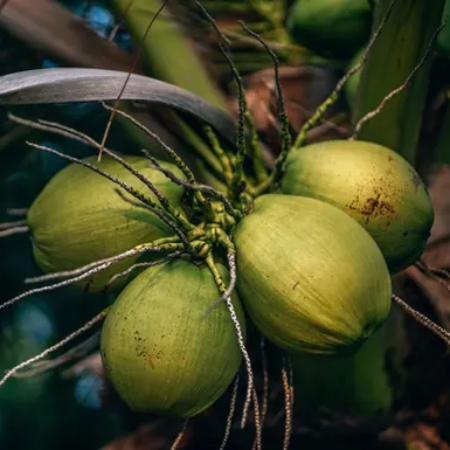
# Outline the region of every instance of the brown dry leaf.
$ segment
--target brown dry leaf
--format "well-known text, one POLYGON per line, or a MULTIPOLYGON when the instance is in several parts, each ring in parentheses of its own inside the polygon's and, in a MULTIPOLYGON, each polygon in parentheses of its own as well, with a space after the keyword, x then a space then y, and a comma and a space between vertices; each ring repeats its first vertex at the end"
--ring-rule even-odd
POLYGON ((408 448, 416 450, 450 450, 450 446, 440 438, 436 425, 430 424, 423 422, 415 423, 414 425, 405 431, 405 439, 408 444, 408 448))
MULTIPOLYGON (((327 97, 332 91, 336 83, 336 78, 331 70, 325 67, 304 65, 299 67, 280 67, 280 80, 283 90, 286 109, 293 131, 298 132, 302 125, 309 119, 316 109, 327 97)), ((277 116, 278 112, 274 69, 266 69, 245 78, 247 104, 250 112, 254 118, 258 131, 264 135, 269 146, 275 151, 280 147, 280 128, 277 116)), ((334 106, 329 112, 320 126, 310 132, 308 136, 308 142, 317 142, 322 140, 341 139, 349 137, 349 124, 346 119, 341 125, 334 125, 330 120, 339 109, 334 106)), ((232 106, 233 113, 237 114, 237 102, 234 98, 232 106)))
POLYGON ((104 372, 100 352, 95 352, 95 353, 81 360, 64 371, 61 376, 64 378, 69 378, 78 376, 81 374, 93 374, 91 375, 102 377, 104 372))
POLYGON ((128 71, 132 63, 132 57, 123 51, 116 45, 107 39, 100 36, 85 24, 86 23, 57 2, 48 0, 9 0, 4 6, 0 14, 0 27, 19 40, 25 43, 32 48, 58 60, 74 66, 92 68, 100 68, 113 70, 128 71))
MULTIPOLYGON (((439 168, 435 168, 433 173, 430 177, 429 192, 435 212, 435 220, 431 232, 427 247, 421 259, 430 267, 441 269, 450 269, 450 225, 450 167, 444 166, 439 168)), ((415 266, 411 266, 405 272, 414 282, 428 299, 433 307, 439 321, 445 328, 450 330, 450 285, 437 277, 426 273, 415 266)))

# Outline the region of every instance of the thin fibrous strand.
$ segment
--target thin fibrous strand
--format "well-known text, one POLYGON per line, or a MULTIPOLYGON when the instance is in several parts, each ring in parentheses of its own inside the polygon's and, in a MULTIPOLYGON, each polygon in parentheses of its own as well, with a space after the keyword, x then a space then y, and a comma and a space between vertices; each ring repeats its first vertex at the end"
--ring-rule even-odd
MULTIPOLYGON (((88 264, 82 266, 76 269, 69 270, 56 272, 29 278, 25 279, 25 284, 39 283, 48 281, 76 276, 86 272, 105 263, 112 262, 116 261, 116 259, 125 253, 129 252, 134 249, 132 249, 123 253, 110 257, 98 260, 88 264)), ((169 244, 177 243, 179 239, 167 238, 162 238, 147 244, 152 246, 159 247, 169 244)))
POLYGON ((236 137, 236 141, 237 153, 235 163, 234 172, 232 177, 230 190, 232 199, 237 199, 241 185, 244 179, 244 173, 243 168, 244 162, 244 158, 246 154, 245 131, 245 113, 247 110, 247 106, 244 86, 243 81, 229 53, 230 42, 222 32, 214 19, 201 4, 199 0, 196 0, 196 3, 200 8, 220 39, 222 40, 223 44, 219 44, 219 48, 222 54, 225 58, 230 69, 238 89, 238 101, 239 105, 237 130, 236 137))
POLYGON ((422 261, 416 261, 415 265, 420 271, 433 278, 439 283, 445 287, 446 289, 450 291, 450 284, 448 280, 450 276, 449 272, 443 269, 439 269, 431 268, 422 261))
POLYGON ((411 316, 418 322, 427 328, 439 337, 448 345, 450 345, 450 332, 441 327, 434 322, 423 314, 413 308, 409 305, 401 298, 393 294, 392 299, 400 306, 411 316))
POLYGON ((205 319, 211 314, 213 310, 223 302, 230 296, 231 296, 236 286, 237 275, 236 274, 236 270, 235 253, 230 253, 227 255, 230 277, 230 281, 228 286, 219 299, 216 300, 205 312, 202 318, 205 319))
POLYGON ((177 177, 169 170, 161 166, 158 161, 145 150, 142 150, 143 154, 152 162, 156 169, 160 171, 165 175, 173 182, 188 189, 197 190, 210 195, 221 201, 223 203, 226 210, 229 214, 237 220, 241 220, 242 216, 240 211, 234 208, 226 196, 212 187, 210 186, 199 184, 193 184, 188 181, 183 180, 177 177))
POLYGON ((100 332, 96 332, 96 333, 81 343, 77 345, 61 355, 53 359, 41 361, 37 361, 31 364, 28 370, 15 373, 14 378, 27 378, 49 372, 69 362, 80 359, 85 356, 97 347, 99 342, 100 332))
POLYGON ((178 447, 184 435, 187 428, 188 423, 189 419, 186 419, 183 424, 181 429, 174 441, 170 449, 171 450, 176 450, 178 447))
POLYGON ((26 208, 11 208, 7 209, 6 213, 11 216, 25 216, 27 215, 29 210, 26 208))
POLYGON ((287 357, 288 373, 290 383, 291 403, 291 410, 292 418, 294 415, 294 405, 295 401, 294 392, 294 372, 293 368, 292 359, 290 355, 287 357))
MULTIPOLYGON (((79 282, 108 268, 112 265, 125 259, 148 252, 157 252, 165 250, 164 246, 154 247, 156 246, 147 246, 144 244, 123 253, 110 260, 87 271, 80 275, 54 284, 32 289, 24 292, 0 305, 0 310, 14 304, 24 298, 32 295, 54 290, 63 287, 79 282)), ((170 248, 170 250, 175 250, 178 248, 170 248)), ((174 246, 177 244, 166 244, 174 246)))
POLYGON ((257 182, 260 183, 266 180, 268 175, 268 172, 265 165, 264 155, 262 147, 260 143, 255 123, 253 118, 249 111, 246 111, 245 115, 245 119, 250 136, 250 140, 249 145, 253 166, 253 168, 257 182))
POLYGON ((227 61, 238 89, 238 101, 239 105, 237 130, 236 135, 236 139, 237 155, 236 155, 234 171, 231 183, 231 197, 236 198, 244 178, 244 173, 243 168, 244 162, 244 158, 246 154, 245 131, 245 114, 247 110, 247 105, 245 91, 243 81, 239 73, 226 49, 221 45, 219 46, 227 61))
POLYGON ((285 403, 285 429, 283 445, 283 450, 288 450, 291 438, 292 432, 292 410, 293 412, 292 404, 293 400, 292 396, 291 381, 289 375, 288 363, 286 360, 287 358, 283 357, 282 374, 282 379, 284 391, 285 403))
POLYGON ((25 220, 18 220, 20 221, 10 222, 0 223, 0 230, 2 230, 19 227, 23 226, 27 224, 27 221, 25 220))
POLYGON ((135 270, 139 268, 148 268, 163 264, 170 261, 183 255, 182 251, 177 251, 170 254, 163 258, 150 262, 146 262, 136 263, 124 271, 116 274, 109 280, 107 284, 106 289, 118 279, 123 278, 127 276, 135 270))
POLYGON ((256 389, 253 385, 252 394, 254 408, 255 428, 256 431, 254 445, 256 450, 261 450, 262 448, 262 425, 260 419, 260 414, 259 403, 256 389))
POLYGON ((163 208, 162 208, 146 196, 142 194, 130 185, 113 176, 93 165, 85 161, 60 152, 50 147, 27 141, 26 144, 39 150, 54 154, 73 163, 83 166, 100 175, 119 186, 135 198, 157 210, 162 214, 166 214, 170 217, 163 208))
POLYGON ((87 331, 91 328, 96 324, 104 319, 107 313, 107 309, 97 315, 80 328, 73 332, 57 343, 49 347, 45 350, 39 354, 19 364, 13 368, 7 371, 6 373, 0 381, 0 387, 3 386, 8 379, 13 376, 20 370, 44 358, 51 353, 59 349, 69 342, 76 338, 83 333, 87 331))
MULTIPOLYGON (((135 169, 121 157, 112 151, 105 147, 103 147, 103 152, 120 164, 147 187, 155 196, 166 211, 173 216, 177 218, 184 225, 190 225, 170 203, 166 197, 162 194, 150 180, 135 169)), ((63 135, 72 139, 77 140, 98 149, 100 148, 100 144, 88 135, 61 124, 42 120, 39 120, 38 123, 50 127, 49 131, 63 135), (65 131, 68 134, 64 134, 65 131)), ((149 199, 145 203, 149 204, 149 199)), ((155 203, 154 206, 158 206, 155 203)))
MULTIPOLYGON (((47 147, 29 143, 31 145, 42 150, 56 154, 61 157, 88 168, 100 175, 108 179, 121 187, 134 197, 152 208, 152 211, 159 211, 158 216, 161 217, 159 214, 163 214, 168 217, 172 217, 180 221, 179 213, 175 216, 165 208, 158 205, 148 197, 144 195, 130 185, 108 174, 102 170, 91 164, 86 162, 59 152, 47 147)), ((107 155, 119 162, 123 160, 123 166, 129 166, 129 170, 140 179, 144 177, 133 169, 124 160, 105 148, 104 150, 107 155)), ((157 197, 159 201, 158 195, 157 197)))
POLYGON ((229 188, 232 178, 232 164, 229 156, 222 147, 217 136, 211 127, 205 124, 204 129, 212 149, 221 163, 223 173, 225 177, 228 186, 229 188))
POLYGON ((350 140, 355 140, 364 124, 379 114, 390 100, 398 94, 407 88, 417 71, 421 68, 432 51, 434 42, 439 32, 444 28, 445 24, 443 24, 436 29, 431 38, 427 48, 424 54, 419 62, 413 69, 407 77, 403 84, 398 87, 390 92, 383 98, 378 107, 367 113, 358 121, 355 127, 354 134, 350 138, 350 140))
MULTIPOLYGON (((159 206, 149 198, 125 183, 119 184, 116 178, 109 176, 104 172, 92 165, 85 166, 119 185, 132 195, 145 203, 153 206, 162 210, 164 209, 173 216, 185 227, 192 228, 191 224, 174 208, 170 204, 165 196, 160 193, 150 180, 137 171, 121 157, 104 147, 103 151, 109 156, 116 161, 150 189, 159 201, 163 208, 159 206)), ((55 134, 59 135, 81 142, 94 148, 100 148, 100 144, 87 135, 71 128, 54 122, 39 120, 38 122, 20 118, 9 113, 8 117, 12 120, 18 123, 55 134)), ((84 165, 82 161, 59 152, 53 151, 57 155, 79 164, 84 165)), ((44 150, 43 146, 39 149, 44 150)))
POLYGON ((166 215, 158 210, 152 206, 145 203, 140 203, 133 200, 127 198, 119 189, 115 189, 115 192, 120 196, 122 200, 130 204, 135 207, 148 210, 155 214, 159 218, 168 226, 173 230, 185 247, 186 251, 189 251, 190 245, 188 238, 178 226, 175 222, 166 217, 166 215))
MULTIPOLYGON (((70 139, 75 140, 95 148, 99 145, 94 139, 78 131, 57 123, 40 120, 38 121, 34 121, 21 118, 10 113, 8 113, 8 118, 13 121, 42 131, 47 131, 70 139)), ((95 166, 79 159, 57 151, 47 146, 38 146, 37 144, 27 143, 37 148, 54 154, 62 158, 84 166, 124 188, 128 192, 143 202, 153 204, 159 208, 161 208, 145 196, 141 194, 129 185, 108 174, 95 166)), ((123 159, 106 149, 106 150, 111 157, 117 160, 118 159, 123 161, 123 159)))
POLYGON ((236 407, 237 396, 239 383, 239 376, 236 376, 230 401, 229 412, 227 417, 225 430, 221 445, 219 450, 224 450, 228 442, 231 431, 234 416, 236 407))
POLYGON ((145 157, 151 161, 154 168, 162 173, 170 180, 176 184, 183 187, 187 188, 191 192, 193 192, 195 197, 201 206, 202 205, 205 213, 208 218, 214 220, 215 214, 210 201, 204 197, 200 189, 196 187, 200 185, 190 183, 189 181, 182 180, 174 175, 170 170, 165 168, 161 166, 157 159, 152 156, 147 150, 143 149, 141 151, 145 157))
POLYGON ((371 37, 359 62, 342 77, 331 94, 317 109, 313 115, 302 127, 293 146, 294 149, 301 147, 305 144, 307 134, 322 118, 328 110, 330 108, 334 105, 338 98, 340 92, 341 92, 349 78, 361 68, 365 64, 370 52, 376 41, 380 33, 384 27, 396 1, 397 0, 391 0, 387 10, 377 29, 375 31, 371 37))
POLYGON ((137 51, 129 71, 119 94, 114 104, 114 106, 107 124, 105 128, 104 134, 102 140, 99 150, 98 160, 100 161, 106 142, 114 117, 123 94, 125 90, 131 76, 135 70, 141 55, 143 46, 150 30, 156 20, 166 7, 171 0, 165 0, 150 21, 143 35, 140 43, 138 46, 137 51))
POLYGON ((9 236, 19 234, 27 233, 29 230, 30 229, 26 226, 22 226, 24 227, 16 227, 7 229, 0 231, 0 238, 8 237, 9 236))
MULTIPOLYGON (((243 409, 241 424, 242 429, 246 425, 249 407, 252 399, 252 393, 254 385, 254 379, 250 356, 246 348, 245 342, 241 326, 237 317, 236 312, 231 297, 227 297, 226 303, 229 314, 234 326, 238 343, 246 366, 248 381, 246 397, 243 409)), ((226 289, 225 284, 220 273, 217 268, 211 251, 206 258, 206 262, 213 275, 215 281, 218 288, 221 293, 224 293, 226 289)), ((255 424, 259 423, 259 408, 255 406, 255 424)))
POLYGON ((261 358, 263 377, 263 389, 261 411, 261 423, 264 427, 265 416, 266 417, 268 406, 269 382, 268 367, 265 342, 265 339, 263 335, 261 335, 260 350, 261 354, 261 358))
POLYGON ((196 5, 197 5, 208 21, 214 29, 217 35, 225 44, 228 48, 231 44, 232 43, 230 41, 220 29, 215 20, 214 19, 203 5, 200 0, 195 0, 196 5))
POLYGON ((277 57, 273 50, 269 46, 260 35, 249 29, 243 21, 239 21, 240 24, 246 32, 257 40, 266 50, 272 59, 274 67, 275 77, 275 82, 278 106, 278 113, 281 124, 282 140, 282 149, 276 161, 274 170, 271 176, 272 182, 277 182, 282 175, 283 167, 292 143, 289 126, 289 118, 286 112, 282 87, 280 79, 279 68, 279 62, 277 57))
POLYGON ((115 38, 117 33, 124 24, 125 18, 128 13, 134 2, 134 0, 129 0, 129 1, 125 8, 123 12, 121 10, 118 14, 119 18, 119 20, 117 20, 108 37, 109 41, 113 42, 115 38))
MULTIPOLYGON (((191 184, 196 182, 194 174, 174 150, 163 141, 159 136, 137 120, 129 114, 119 109, 117 109, 116 113, 123 117, 141 130, 147 135, 155 141, 161 148, 172 160, 175 164, 183 173, 191 184)), ((112 111, 112 108, 103 102, 102 103, 103 107, 108 111, 112 111)))
POLYGON ((416 266, 422 269, 430 272, 434 274, 439 275, 447 279, 450 279, 450 272, 447 270, 439 268, 432 267, 426 264, 423 260, 420 260, 416 262, 416 266))

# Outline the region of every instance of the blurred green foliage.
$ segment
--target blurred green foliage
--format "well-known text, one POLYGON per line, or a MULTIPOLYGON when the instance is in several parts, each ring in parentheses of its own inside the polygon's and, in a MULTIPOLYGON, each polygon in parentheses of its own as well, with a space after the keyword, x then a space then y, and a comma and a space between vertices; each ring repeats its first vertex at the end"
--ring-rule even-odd
MULTIPOLYGON (((120 417, 102 408, 100 398, 101 380, 94 375, 86 374, 68 378, 62 377, 62 369, 53 372, 27 378, 11 378, 0 390, 0 449, 11 450, 46 450, 97 449, 124 432, 120 417)), ((45 294, 32 296, 0 313, 0 374, 24 360, 39 353, 82 325, 103 308, 108 299, 101 296, 95 296, 67 288, 45 294)), ((6 111, 3 107, 0 111, 0 223, 23 219, 6 214, 9 208, 27 208, 51 176, 67 164, 55 156, 30 149, 25 143, 27 139, 50 146, 79 157, 88 156, 92 151, 77 143, 19 127, 7 120, 6 111)), ((25 290, 23 279, 41 273, 33 262, 29 235, 23 234, 0 240, 0 304, 25 290)), ((58 121, 101 139, 108 115, 99 105, 65 105, 45 107, 20 107, 10 111, 20 116, 58 121)), ((0 33, 1 74, 34 68, 58 66, 56 62, 43 59, 4 33, 0 33)), ((89 24, 102 35, 107 35, 115 24, 113 16, 105 7, 106 2, 69 1, 62 2, 74 12, 85 17, 89 24)), ((110 139, 115 149, 127 153, 139 150, 127 141, 122 128, 113 126, 110 139)), ((125 48, 130 45, 129 37, 122 33, 117 40, 125 48)))

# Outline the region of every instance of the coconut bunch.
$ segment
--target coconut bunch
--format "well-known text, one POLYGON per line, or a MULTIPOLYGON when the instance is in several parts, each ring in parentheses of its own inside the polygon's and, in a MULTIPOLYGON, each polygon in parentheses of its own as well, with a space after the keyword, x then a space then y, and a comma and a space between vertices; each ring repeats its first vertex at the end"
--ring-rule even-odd
MULTIPOLYGON (((119 110, 117 114, 139 126, 162 147, 171 162, 161 162, 144 150, 141 156, 124 156, 80 133, 57 124, 16 119, 23 124, 81 141, 97 150, 100 156, 81 160, 34 143, 35 148, 58 155, 71 163, 50 180, 29 210, 26 219, 36 263, 46 274, 27 281, 46 285, 26 291, 2 305, 1 309, 33 294, 66 286, 116 294, 112 305, 66 339, 64 344, 104 319, 101 335, 101 353, 106 376, 131 411, 188 418, 199 414, 217 401, 236 379, 242 362, 247 372, 248 382, 242 422, 246 423, 249 407, 253 401, 257 433, 256 446, 261 446, 260 410, 254 387, 252 365, 246 343, 247 326, 250 321, 263 336, 281 350, 294 357, 305 355, 345 357, 354 354, 386 322, 393 298, 408 306, 392 294, 391 276, 420 258, 433 222, 433 209, 425 186, 413 167, 392 150, 366 141, 331 141, 305 146, 306 132, 317 124, 331 100, 303 127, 294 143, 291 137, 280 85, 278 91, 282 149, 273 169, 267 169, 251 116, 247 112, 242 80, 236 76, 240 102, 235 151, 223 146, 212 129, 205 126, 204 133, 221 164, 226 194, 199 183, 182 159, 156 135, 119 110)), ((273 59, 278 80, 278 62, 272 50, 252 32, 248 32, 264 46, 273 59)), ((8 372, 1 384, 23 366, 8 372)), ((224 53, 234 70, 230 56, 224 53)))

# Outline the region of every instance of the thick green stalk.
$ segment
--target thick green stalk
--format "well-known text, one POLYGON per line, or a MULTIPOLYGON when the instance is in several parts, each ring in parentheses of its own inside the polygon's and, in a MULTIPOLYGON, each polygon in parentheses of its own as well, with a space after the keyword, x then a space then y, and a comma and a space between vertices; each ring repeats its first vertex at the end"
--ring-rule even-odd
MULTIPOLYGON (((367 113, 376 109, 385 96, 403 84, 425 53, 434 33, 439 26, 444 0, 396 0, 389 17, 374 46, 363 70, 359 87, 354 122, 355 124, 367 113)), ((416 159, 416 151, 423 111, 429 84, 431 66, 433 59, 431 55, 413 77, 408 87, 389 101, 381 112, 362 126, 358 139, 371 141, 390 147, 414 164, 416 159)), ((375 9, 374 29, 376 29, 389 7, 392 0, 379 0, 375 9)))
POLYGON ((386 346, 387 330, 385 325, 366 341, 358 352, 354 355, 346 358, 336 357, 321 357, 309 355, 296 355, 292 357, 294 371, 295 387, 294 391, 298 397, 300 408, 311 413, 317 413, 320 409, 325 408, 335 413, 356 414, 372 414, 383 413, 390 408, 392 400, 392 391, 390 386, 388 374, 385 367, 385 358, 384 353, 386 346))

